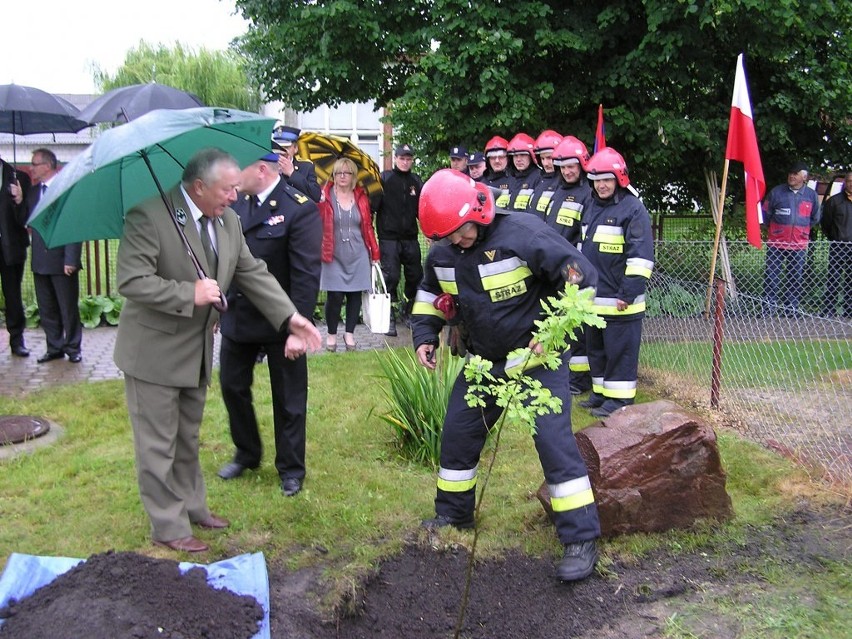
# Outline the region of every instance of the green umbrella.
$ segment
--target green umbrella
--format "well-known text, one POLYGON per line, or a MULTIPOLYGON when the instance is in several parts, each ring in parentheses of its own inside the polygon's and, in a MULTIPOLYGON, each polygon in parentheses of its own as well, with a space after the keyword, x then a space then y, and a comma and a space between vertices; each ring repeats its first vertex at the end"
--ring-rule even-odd
POLYGON ((125 212, 146 198, 159 194, 164 196, 162 187, 170 188, 181 179, 184 166, 197 151, 206 147, 217 147, 233 155, 241 166, 246 166, 270 151, 270 139, 275 120, 257 114, 227 109, 205 107, 179 110, 154 110, 122 126, 105 131, 80 155, 67 164, 57 175, 29 219, 28 224, 39 231, 49 248, 80 241, 121 237, 125 212))

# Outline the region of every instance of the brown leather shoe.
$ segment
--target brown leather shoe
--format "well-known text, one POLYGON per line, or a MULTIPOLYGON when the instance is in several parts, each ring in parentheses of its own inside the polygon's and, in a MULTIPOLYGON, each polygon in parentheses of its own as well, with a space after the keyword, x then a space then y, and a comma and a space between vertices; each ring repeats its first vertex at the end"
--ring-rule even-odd
POLYGON ((199 527, 210 529, 222 529, 226 528, 230 525, 228 520, 211 513, 210 513, 207 518, 194 522, 199 527))
POLYGON ((153 543, 156 545, 171 549, 172 550, 192 553, 199 552, 204 552, 210 549, 208 546, 200 540, 192 536, 167 541, 154 540, 153 543))

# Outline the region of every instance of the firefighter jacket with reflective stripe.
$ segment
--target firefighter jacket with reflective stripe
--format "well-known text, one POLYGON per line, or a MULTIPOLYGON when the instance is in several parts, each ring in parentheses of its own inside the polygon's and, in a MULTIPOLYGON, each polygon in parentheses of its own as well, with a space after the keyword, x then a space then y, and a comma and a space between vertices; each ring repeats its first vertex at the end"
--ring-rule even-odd
POLYGON ((492 172, 487 173, 481 182, 498 191, 495 195, 495 203, 499 208, 504 208, 508 205, 511 195, 511 191, 515 179, 504 170, 496 173, 492 172))
POLYGON ((511 211, 526 211, 528 207, 537 184, 541 181, 542 175, 540 170, 535 164, 531 164, 528 168, 521 172, 514 170, 513 177, 513 182, 510 186, 510 197, 508 205, 504 207, 511 211))
POLYGON ((810 229, 818 223, 820 216, 818 196, 815 191, 805 185, 796 193, 786 184, 781 184, 772 189, 764 205, 765 222, 769 225, 767 244, 775 248, 791 250, 803 250, 807 248, 810 234, 810 229))
POLYGON ((593 192, 589 209, 583 220, 582 252, 597 270, 599 278, 595 301, 595 311, 608 321, 621 318, 633 319, 644 316, 646 286, 652 274, 654 263, 654 247, 650 216, 643 203, 625 189, 617 187, 614 196, 603 201, 593 192), (617 311, 616 300, 627 302, 629 306, 625 311, 617 311))
POLYGON ((555 229, 573 245, 579 248, 582 239, 581 226, 582 217, 589 208, 592 197, 592 190, 587 181, 582 179, 576 183, 570 185, 560 178, 559 186, 553 195, 546 213, 546 223, 555 229))
POLYGON ((463 323, 466 329, 468 351, 493 361, 503 360, 511 350, 528 345, 535 328, 534 322, 542 317, 541 300, 562 291, 566 280, 576 278, 580 288, 594 287, 598 276, 587 259, 552 229, 532 215, 511 214, 499 209, 491 226, 481 227, 478 241, 470 249, 462 249, 453 245, 433 245, 427 256, 424 276, 412 312, 412 335, 415 349, 422 344, 436 344, 445 319, 443 313, 434 307, 433 302, 438 295, 449 292, 453 297, 457 315, 455 319, 463 323))
POLYGON ((526 210, 530 213, 537 215, 540 219, 544 219, 546 214, 547 208, 554 193, 562 181, 561 176, 559 172, 548 173, 542 173, 541 177, 533 192, 526 210))

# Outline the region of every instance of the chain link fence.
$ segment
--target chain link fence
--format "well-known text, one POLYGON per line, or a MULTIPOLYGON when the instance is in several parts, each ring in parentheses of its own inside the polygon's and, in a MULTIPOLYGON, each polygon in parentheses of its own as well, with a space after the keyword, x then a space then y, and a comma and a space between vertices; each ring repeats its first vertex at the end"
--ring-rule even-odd
POLYGON ((790 304, 785 292, 786 280, 782 272, 777 301, 771 304, 764 295, 767 249, 757 250, 745 242, 722 242, 716 270, 722 281, 718 296, 708 280, 713 243, 709 241, 657 241, 655 271, 648 287, 647 317, 644 324, 640 369, 675 397, 690 399, 697 406, 718 409, 727 421, 747 437, 796 460, 827 480, 852 487, 852 428, 848 411, 852 403, 852 317, 844 316, 837 299, 830 306, 823 300, 827 282, 839 274, 827 272, 828 241, 811 242, 805 260, 797 307, 790 304), (714 390, 714 334, 720 362, 714 390))

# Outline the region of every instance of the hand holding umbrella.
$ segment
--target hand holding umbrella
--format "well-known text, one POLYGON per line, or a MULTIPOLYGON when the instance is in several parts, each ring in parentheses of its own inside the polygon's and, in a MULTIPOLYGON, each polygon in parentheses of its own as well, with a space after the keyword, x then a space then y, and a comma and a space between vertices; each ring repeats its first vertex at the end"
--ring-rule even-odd
MULTIPOLYGON (((157 110, 101 134, 95 142, 63 168, 27 222, 39 231, 48 247, 94 239, 121 238, 125 212, 148 197, 158 194, 166 201, 161 182, 172 184, 180 181, 186 162, 202 147, 217 147, 233 156, 242 167, 269 152, 269 139, 274 120, 255 114, 234 110, 211 108, 196 108, 180 110, 157 110)), ((207 277, 184 235, 173 210, 171 218, 181 237, 200 279, 207 277)))

